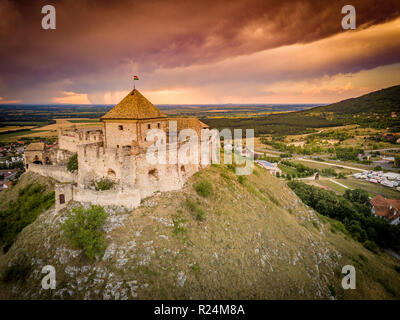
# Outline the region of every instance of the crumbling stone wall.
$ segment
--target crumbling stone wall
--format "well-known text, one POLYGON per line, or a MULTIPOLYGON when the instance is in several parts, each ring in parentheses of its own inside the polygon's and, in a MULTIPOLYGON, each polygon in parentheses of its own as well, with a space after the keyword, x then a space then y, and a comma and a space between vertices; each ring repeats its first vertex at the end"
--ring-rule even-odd
POLYGON ((50 177, 58 181, 63 182, 74 182, 76 178, 76 174, 74 173, 69 172, 65 166, 49 165, 32 164, 34 163, 30 164, 28 170, 39 174, 43 176, 50 177))

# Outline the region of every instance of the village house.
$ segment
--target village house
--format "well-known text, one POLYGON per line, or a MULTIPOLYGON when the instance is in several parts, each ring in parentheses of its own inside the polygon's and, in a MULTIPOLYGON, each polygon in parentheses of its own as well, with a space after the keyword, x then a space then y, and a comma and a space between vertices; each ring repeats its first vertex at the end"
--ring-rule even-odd
POLYGON ((380 195, 378 195, 373 198, 370 201, 371 208, 371 212, 376 216, 385 219, 390 223, 396 225, 400 223, 400 200, 387 199, 380 195))
POLYGON ((256 163, 263 168, 267 170, 273 175, 276 176, 278 172, 280 176, 281 174, 282 176, 282 172, 280 168, 279 169, 277 163, 271 163, 267 161, 263 160, 257 160, 256 163))

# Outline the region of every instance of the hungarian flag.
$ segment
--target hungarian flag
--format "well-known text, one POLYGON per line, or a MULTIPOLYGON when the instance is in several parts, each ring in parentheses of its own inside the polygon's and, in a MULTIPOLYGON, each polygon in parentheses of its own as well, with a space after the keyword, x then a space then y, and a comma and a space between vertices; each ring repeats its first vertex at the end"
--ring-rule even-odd
POLYGON ((138 76, 134 75, 134 80, 139 80, 138 76))

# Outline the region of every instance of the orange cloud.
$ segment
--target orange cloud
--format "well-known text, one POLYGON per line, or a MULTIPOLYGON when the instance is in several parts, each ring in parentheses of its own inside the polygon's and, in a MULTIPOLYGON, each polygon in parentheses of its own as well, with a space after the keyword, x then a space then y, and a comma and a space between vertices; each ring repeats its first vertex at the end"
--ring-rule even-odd
POLYGON ((87 94, 81 94, 73 92, 64 91, 63 94, 66 96, 62 97, 56 97, 52 98, 52 102, 63 104, 91 104, 87 94))
POLYGON ((4 100, 4 98, 2 97, 0 97, 0 104, 12 104, 21 103, 21 100, 4 100))

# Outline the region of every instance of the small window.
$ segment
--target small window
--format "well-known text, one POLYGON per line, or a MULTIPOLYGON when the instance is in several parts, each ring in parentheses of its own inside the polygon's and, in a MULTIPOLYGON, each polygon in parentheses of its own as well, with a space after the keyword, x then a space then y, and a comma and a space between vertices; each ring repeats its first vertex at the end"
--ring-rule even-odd
POLYGON ((160 123, 157 124, 158 128, 160 128, 160 123))
POLYGON ((151 124, 148 124, 148 129, 152 128, 151 127, 151 124))
POLYGON ((119 130, 123 130, 123 126, 121 125, 119 125, 118 128, 119 130))
POLYGON ((64 204, 65 202, 65 195, 64 194, 60 194, 59 196, 59 200, 60 204, 64 204))
POLYGON ((152 169, 148 171, 148 173, 149 177, 154 178, 158 180, 158 170, 156 169, 152 169))

